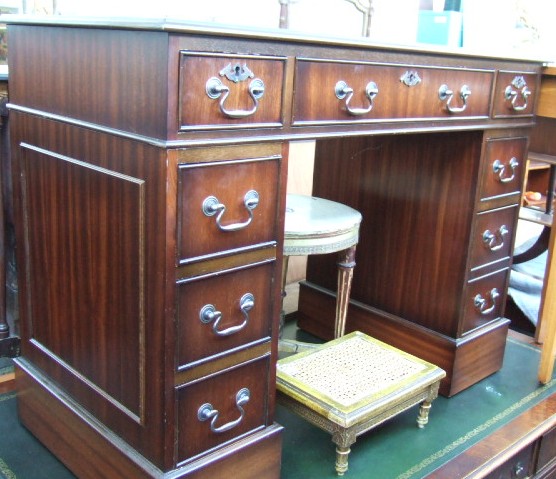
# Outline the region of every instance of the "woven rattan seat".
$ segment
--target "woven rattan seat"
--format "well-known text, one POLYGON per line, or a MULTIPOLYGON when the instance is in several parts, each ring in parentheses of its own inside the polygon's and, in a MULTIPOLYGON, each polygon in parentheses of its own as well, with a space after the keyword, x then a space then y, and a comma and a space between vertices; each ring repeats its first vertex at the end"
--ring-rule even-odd
POLYGON ((354 332, 310 350, 296 354, 278 361, 277 372, 278 401, 310 422, 331 434, 336 447, 336 470, 339 476, 347 472, 350 447, 358 436, 390 418, 421 402, 416 424, 421 428, 427 423, 431 403, 437 396, 440 382, 446 373, 436 366, 399 350, 360 332, 354 332))

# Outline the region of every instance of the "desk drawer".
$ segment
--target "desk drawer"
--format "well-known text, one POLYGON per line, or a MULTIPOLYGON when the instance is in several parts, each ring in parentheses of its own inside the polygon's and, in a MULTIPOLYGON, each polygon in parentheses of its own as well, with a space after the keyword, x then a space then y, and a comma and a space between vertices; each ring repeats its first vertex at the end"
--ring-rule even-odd
POLYGON ((265 356, 180 387, 176 390, 177 412, 177 422, 176 427, 177 437, 178 464, 196 456, 224 444, 238 437, 265 425, 268 405, 268 386, 270 367, 269 357, 265 356))
POLYGON ((509 260, 511 253, 519 205, 513 205, 480 213, 476 216, 474 237, 472 238, 471 269, 475 269, 499 261, 509 260))
POLYGON ((493 71, 476 71, 434 68, 419 66, 406 66, 365 63, 336 62, 332 61, 325 62, 299 59, 296 65, 294 111, 294 124, 307 123, 336 123, 390 119, 407 121, 424 118, 488 117, 491 87, 494 76, 493 71), (454 92, 452 99, 439 93, 442 86, 454 92), (470 93, 464 103, 460 96, 460 91, 465 85, 470 93), (348 90, 353 89, 352 97, 348 90))
POLYGON ((179 95, 179 130, 250 127, 259 126, 278 126, 282 124, 282 89, 284 82, 284 59, 275 57, 206 54, 200 53, 180 52, 179 95))
POLYGON ((486 141, 485 160, 485 170, 482 177, 481 198, 484 201, 497 197, 508 197, 508 201, 519 202, 521 191, 526 161, 526 154, 528 141, 526 137, 520 138, 512 138, 490 139, 486 141))
POLYGON ((271 289, 274 281, 280 281, 276 276, 276 261, 265 264, 248 267, 238 271, 216 275, 178 285, 177 317, 178 321, 178 367, 236 348, 258 341, 270 338, 273 303, 271 289))
POLYGON ((534 450, 534 444, 532 444, 520 451, 488 475, 483 478, 486 479, 526 479, 532 477, 533 470, 532 466, 532 462, 534 450))
POLYGON ((188 259, 201 257, 223 251, 250 247, 262 243, 275 242, 278 237, 277 224, 279 217, 279 191, 277 178, 280 178, 280 163, 281 157, 277 155, 263 158, 244 159, 216 162, 180 165, 178 173, 178 218, 177 239, 178 260, 181 265, 188 259))
POLYGON ((507 268, 491 274, 469 281, 464 293, 464 315, 462 323, 462 334, 467 333, 483 325, 500 317, 505 300, 505 293, 509 269, 507 268))
POLYGON ((497 77, 493 105, 493 118, 524 116, 533 116, 537 92, 539 85, 539 76, 533 73, 508 72, 500 71, 497 77))

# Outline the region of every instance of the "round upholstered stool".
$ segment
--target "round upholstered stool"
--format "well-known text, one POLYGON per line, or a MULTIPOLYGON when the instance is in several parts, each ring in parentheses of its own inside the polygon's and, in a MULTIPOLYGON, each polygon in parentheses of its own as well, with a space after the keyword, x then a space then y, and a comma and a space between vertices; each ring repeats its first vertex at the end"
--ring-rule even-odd
POLYGON ((359 237, 359 228, 362 218, 361 214, 356 210, 343 204, 321 198, 294 194, 288 194, 286 201, 284 249, 283 291, 284 291, 289 257, 321 254, 338 253, 338 281, 335 320, 335 339, 344 335, 355 259, 355 252, 359 237))

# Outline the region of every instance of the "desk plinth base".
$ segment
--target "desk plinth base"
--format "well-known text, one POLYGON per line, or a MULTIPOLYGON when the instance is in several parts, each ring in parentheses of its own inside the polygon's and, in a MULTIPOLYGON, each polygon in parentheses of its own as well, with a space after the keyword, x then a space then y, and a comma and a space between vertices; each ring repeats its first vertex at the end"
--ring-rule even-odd
MULTIPOLYGON (((449 338, 413 323, 352 301, 347 316, 346 332, 357 330, 411 354, 437 365, 445 371, 447 375, 441 382, 439 391, 442 396, 450 397, 498 371, 502 366, 509 325, 509 320, 502 318, 460 339, 449 338)), ((334 316, 329 313, 334 311, 335 298, 334 293, 302 282, 298 315, 298 325, 303 330, 325 340, 333 339, 334 316)))
POLYGON ((245 479, 279 479, 280 473, 282 438, 282 427, 276 424, 190 464, 170 471, 162 471, 137 452, 99 424, 85 411, 34 368, 28 368, 24 359, 16 359, 16 386, 18 390, 18 412, 21 423, 46 447, 80 479, 108 478, 113 479, 161 479, 169 477, 173 479, 213 479, 219 477, 229 477, 245 479))

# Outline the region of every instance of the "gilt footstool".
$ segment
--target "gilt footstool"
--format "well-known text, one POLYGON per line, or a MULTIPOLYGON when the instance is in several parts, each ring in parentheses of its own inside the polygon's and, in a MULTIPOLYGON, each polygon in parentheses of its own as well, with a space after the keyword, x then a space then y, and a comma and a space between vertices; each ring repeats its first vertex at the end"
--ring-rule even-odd
POLYGON ((350 447, 359 435, 415 405, 421 403, 416 424, 422 429, 427 422, 432 401, 437 397, 440 381, 447 374, 441 368, 399 350, 358 331, 323 344, 314 349, 283 358, 277 362, 277 398, 278 402, 318 427, 331 434, 336 447, 336 469, 338 476, 347 472, 350 447))

